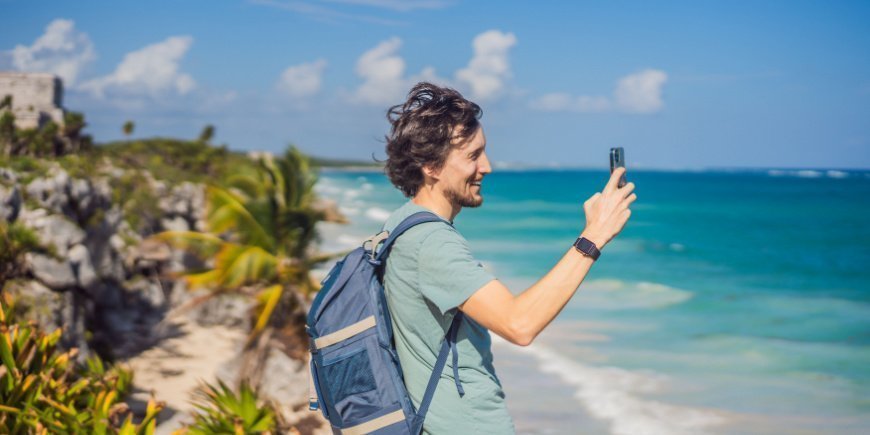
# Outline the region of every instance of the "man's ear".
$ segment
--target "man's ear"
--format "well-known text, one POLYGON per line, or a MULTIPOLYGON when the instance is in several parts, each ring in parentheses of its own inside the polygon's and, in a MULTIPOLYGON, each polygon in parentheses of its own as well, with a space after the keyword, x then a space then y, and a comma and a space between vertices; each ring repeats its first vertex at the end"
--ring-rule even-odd
POLYGON ((421 168, 424 176, 424 179, 428 181, 428 180, 437 181, 440 175, 441 170, 435 170, 432 166, 426 165, 421 168))

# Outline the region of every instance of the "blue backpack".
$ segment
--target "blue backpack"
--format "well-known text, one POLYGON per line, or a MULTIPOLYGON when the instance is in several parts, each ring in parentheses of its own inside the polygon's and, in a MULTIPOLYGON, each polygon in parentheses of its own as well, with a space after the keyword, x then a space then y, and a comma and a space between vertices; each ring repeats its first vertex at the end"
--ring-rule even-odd
POLYGON ((419 434, 448 355, 452 350, 454 380, 460 395, 465 394, 459 381, 456 345, 456 336, 463 314, 457 310, 443 342, 419 409, 415 410, 404 384, 402 371, 393 340, 393 332, 382 281, 387 258, 396 239, 413 226, 426 222, 445 221, 432 213, 418 212, 403 220, 391 233, 383 232, 368 240, 337 263, 323 281, 321 290, 313 302, 307 317, 307 331, 310 337, 311 369, 310 410, 320 409, 336 433, 347 435, 375 433, 380 435, 405 434, 419 434))

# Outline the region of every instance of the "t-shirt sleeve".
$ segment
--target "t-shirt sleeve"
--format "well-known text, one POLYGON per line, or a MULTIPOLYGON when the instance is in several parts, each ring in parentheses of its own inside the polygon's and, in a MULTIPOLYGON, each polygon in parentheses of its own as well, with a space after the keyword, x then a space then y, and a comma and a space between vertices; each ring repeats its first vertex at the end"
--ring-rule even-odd
POLYGON ((425 238, 421 244, 418 259, 418 272, 419 285, 424 297, 430 301, 444 314, 448 311, 462 304, 475 292, 495 278, 472 256, 466 240, 454 230, 445 228, 436 230, 425 238))

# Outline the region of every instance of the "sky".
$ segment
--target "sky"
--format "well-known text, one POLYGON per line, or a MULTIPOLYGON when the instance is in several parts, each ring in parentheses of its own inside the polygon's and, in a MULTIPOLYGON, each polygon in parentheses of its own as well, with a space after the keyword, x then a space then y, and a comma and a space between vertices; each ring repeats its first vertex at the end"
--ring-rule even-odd
POLYGON ((0 0, 0 70, 52 72, 64 79, 64 107, 85 113, 89 131, 98 143, 124 138, 121 127, 126 120, 135 121, 134 137, 169 136, 195 138, 207 123, 216 126, 215 142, 237 150, 281 151, 292 143, 311 155, 360 160, 383 159, 387 107, 401 103, 412 85, 422 79, 454 88, 482 106, 488 156, 500 164, 607 168, 609 147, 624 146, 628 167, 663 169, 741 168, 870 168, 870 1, 723 1, 651 2, 388 0, 76 1, 0 0))

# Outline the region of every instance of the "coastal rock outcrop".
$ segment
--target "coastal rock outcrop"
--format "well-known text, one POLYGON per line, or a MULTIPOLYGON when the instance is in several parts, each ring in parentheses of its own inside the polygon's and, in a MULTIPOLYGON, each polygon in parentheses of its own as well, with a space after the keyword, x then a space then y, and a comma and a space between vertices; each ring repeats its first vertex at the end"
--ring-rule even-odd
MULTIPOLYGON (((58 165, 50 163, 44 173, 24 183, 27 178, 8 168, 0 168, 0 217, 10 223, 14 222, 32 230, 46 249, 42 252, 29 252, 24 257, 29 278, 15 283, 16 292, 43 294, 46 290, 71 296, 53 299, 51 304, 37 307, 54 314, 37 316, 37 320, 47 322, 46 327, 58 324, 68 325, 75 340, 68 344, 87 351, 86 330, 94 334, 90 342, 105 356, 119 359, 153 343, 152 329, 170 307, 168 292, 177 287, 176 280, 164 273, 164 269, 182 271, 189 263, 188 255, 161 245, 162 254, 155 256, 154 247, 139 248, 143 240, 157 231, 202 229, 204 204, 203 186, 187 182, 171 187, 146 184, 143 189, 165 188, 158 205, 161 214, 154 225, 147 225, 149 232, 141 233, 134 230, 112 190, 112 183, 126 174, 112 167, 88 178, 74 177, 58 165)), ((88 352, 82 351, 79 356, 84 359, 88 352)), ((33 310, 37 305, 26 304, 33 310)))

